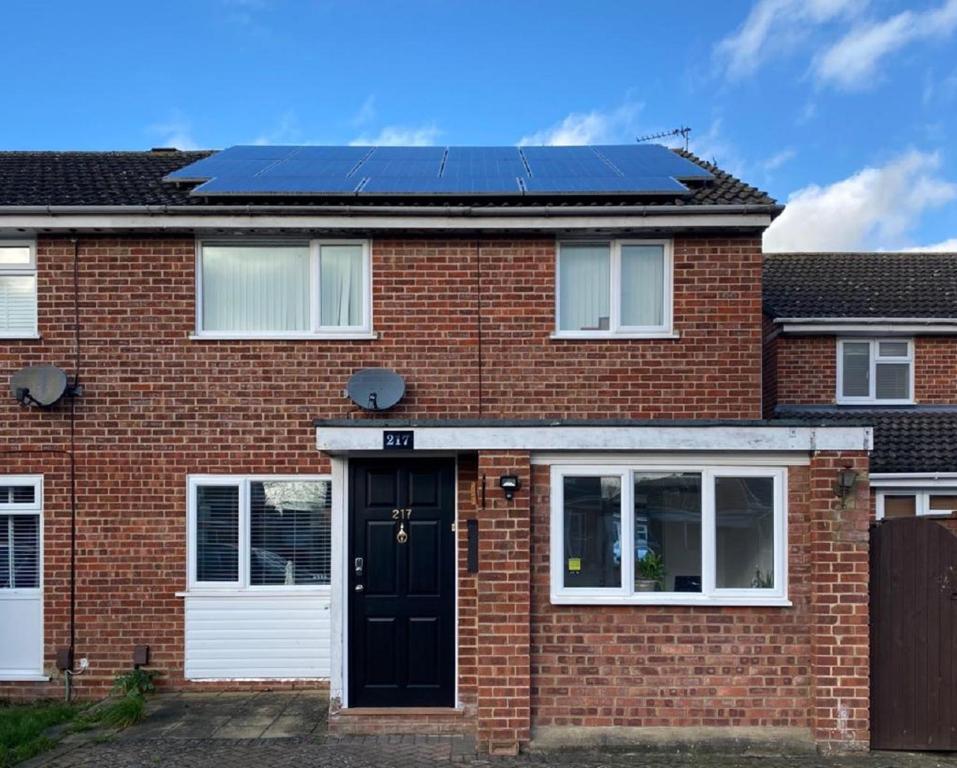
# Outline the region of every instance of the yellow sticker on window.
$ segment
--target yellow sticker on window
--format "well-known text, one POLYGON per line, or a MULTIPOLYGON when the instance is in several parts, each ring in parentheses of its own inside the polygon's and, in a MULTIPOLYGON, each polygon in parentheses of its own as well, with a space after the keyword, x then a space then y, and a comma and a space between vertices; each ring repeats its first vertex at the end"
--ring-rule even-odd
POLYGON ((581 558, 568 558, 568 572, 581 572, 581 558))

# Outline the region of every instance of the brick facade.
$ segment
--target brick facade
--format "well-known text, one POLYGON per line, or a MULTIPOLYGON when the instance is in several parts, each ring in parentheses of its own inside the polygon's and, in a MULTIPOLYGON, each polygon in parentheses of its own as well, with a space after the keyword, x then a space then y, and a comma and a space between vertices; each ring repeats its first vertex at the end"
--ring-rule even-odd
MULTIPOLYGON (((554 330, 555 242, 551 239, 378 239, 373 242, 373 324, 380 337, 366 341, 191 341, 195 323, 195 243, 191 237, 100 237, 78 238, 83 395, 76 406, 77 516, 77 655, 90 658, 90 669, 76 680, 82 695, 102 693, 116 673, 130 667, 132 646, 147 642, 166 687, 183 687, 183 602, 175 595, 186 587, 186 479, 189 474, 328 473, 329 460, 316 451, 313 419, 357 416, 341 387, 356 368, 382 365, 398 370, 408 381, 407 396, 390 417, 758 419, 762 414, 761 251, 758 237, 675 239, 674 324, 678 339, 573 341, 549 338, 554 330)), ((481 525, 480 573, 466 573, 464 524, 459 530, 459 698, 484 745, 505 752, 527 741, 535 724, 695 725, 700 724, 801 725, 830 738, 828 718, 846 716, 848 742, 862 739, 858 678, 850 695, 825 648, 810 637, 818 629, 836 637, 822 610, 829 600, 825 577, 836 532, 830 529, 831 501, 811 492, 833 469, 823 461, 791 471, 793 609, 588 608, 549 605, 547 573, 547 483, 525 453, 490 453, 459 457, 459 519, 477 516, 481 525), (520 475, 524 487, 510 504, 494 489, 480 509, 477 488, 508 469, 520 475), (820 566, 822 582, 801 578, 820 566)), ((1 471, 45 476, 45 658, 51 670, 56 649, 68 645, 70 504, 67 464, 69 425, 65 409, 22 410, 10 398, 0 403, 1 471)), ((46 235, 38 241, 39 340, 0 341, 0 375, 43 361, 73 372, 73 241, 46 235)), ((0 695, 58 694, 61 680, 48 685, 0 683, 0 695)), ((859 614, 838 623, 851 636, 859 614)))

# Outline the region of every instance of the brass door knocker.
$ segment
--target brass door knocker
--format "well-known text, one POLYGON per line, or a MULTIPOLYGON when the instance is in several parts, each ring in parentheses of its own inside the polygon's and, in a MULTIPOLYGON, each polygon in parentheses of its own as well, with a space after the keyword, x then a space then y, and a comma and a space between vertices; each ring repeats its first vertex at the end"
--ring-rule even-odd
POLYGON ((399 544, 403 544, 407 542, 408 539, 408 535, 404 529, 404 522, 401 522, 399 530, 396 536, 396 539, 399 544))

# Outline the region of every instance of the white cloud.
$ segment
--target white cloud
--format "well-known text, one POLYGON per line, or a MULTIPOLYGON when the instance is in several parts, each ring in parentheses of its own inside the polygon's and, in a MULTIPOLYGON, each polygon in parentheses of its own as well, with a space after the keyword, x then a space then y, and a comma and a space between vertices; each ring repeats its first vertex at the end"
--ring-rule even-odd
POLYGON ((790 195, 786 208, 765 233, 764 246, 767 251, 844 251, 900 248, 925 211, 957 198, 957 185, 939 177, 940 160, 937 154, 910 151, 881 166, 865 168, 844 179, 826 186, 810 185, 790 195))
POLYGON ((754 73, 760 64, 773 55, 787 51, 808 35, 812 28, 840 18, 853 17, 867 5, 868 0, 757 0, 743 24, 732 34, 720 40, 715 49, 716 56, 725 63, 727 74, 732 78, 739 78, 754 73))
POLYGON ((362 135, 349 142, 351 146, 427 146, 434 145, 441 132, 434 124, 416 127, 388 126, 384 128, 375 136, 362 135))
POLYGON ((853 29, 817 58, 813 67, 814 73, 820 82, 848 90, 863 88, 874 82, 881 60, 890 54, 918 41, 949 37, 957 27, 957 0, 946 0, 941 6, 923 12, 905 11, 881 21, 865 24, 853 29))
POLYGON ((302 133, 298 117, 294 110, 289 110, 281 115, 275 127, 254 139, 253 143, 257 145, 268 145, 300 143, 302 133))
POLYGON ((517 142, 519 146, 538 145, 561 146, 624 142, 632 142, 635 138, 634 131, 635 119, 642 108, 642 104, 627 100, 620 107, 607 111, 595 110, 585 113, 571 113, 562 120, 545 129, 524 136, 517 142))
POLYGON ((375 94, 370 94, 363 102, 359 109, 351 121, 354 126, 361 126, 369 124, 375 119, 376 115, 375 94))
POLYGON ((171 114, 170 119, 148 126, 148 132, 158 138, 154 140, 158 146, 173 147, 182 150, 192 150, 201 148, 193 135, 191 121, 182 113, 177 110, 171 114))
POLYGON ((957 253, 957 237, 934 244, 925 246, 920 246, 906 249, 911 252, 940 252, 957 253))
POLYGON ((779 168, 789 162, 796 157, 797 153, 795 149, 791 148, 785 148, 763 161, 762 168, 767 174, 779 168))

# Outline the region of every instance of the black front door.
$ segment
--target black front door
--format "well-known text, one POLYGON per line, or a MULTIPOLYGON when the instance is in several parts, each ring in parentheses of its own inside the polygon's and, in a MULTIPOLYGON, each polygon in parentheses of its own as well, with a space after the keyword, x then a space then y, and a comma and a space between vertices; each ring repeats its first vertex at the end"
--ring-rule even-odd
POLYGON ((454 461, 447 459, 350 460, 349 605, 349 706, 424 706, 451 707, 454 703, 454 461))

